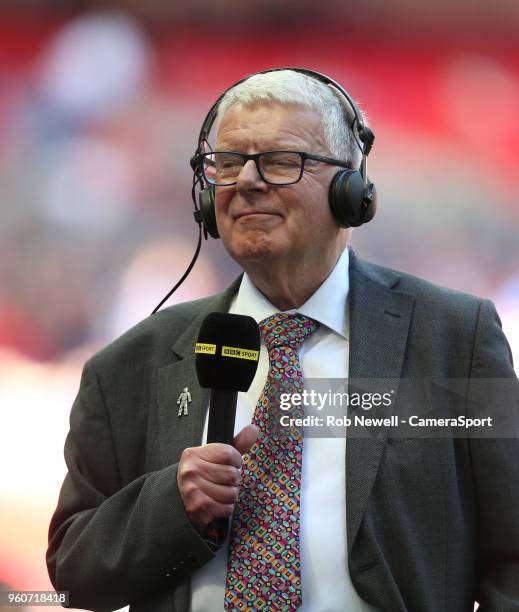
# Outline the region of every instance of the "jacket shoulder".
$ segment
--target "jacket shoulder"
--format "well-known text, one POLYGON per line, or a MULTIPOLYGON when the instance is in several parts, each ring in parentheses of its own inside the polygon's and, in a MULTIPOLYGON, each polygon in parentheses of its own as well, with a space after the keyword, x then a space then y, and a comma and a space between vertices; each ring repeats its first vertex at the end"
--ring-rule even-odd
POLYGON ((204 314, 219 309, 223 294, 217 294, 208 297, 181 303, 165 308, 139 322, 92 356, 88 361, 97 369, 104 371, 132 363, 147 363, 155 366, 170 362, 172 355, 172 347, 178 339, 198 318, 202 318, 204 314), (149 363, 153 359, 153 364, 149 363))
POLYGON ((355 266, 362 275, 374 282, 381 283, 396 291, 412 295, 417 300, 417 305, 426 304, 433 309, 446 309, 456 311, 478 311, 485 299, 472 294, 439 285, 412 274, 355 258, 355 266))

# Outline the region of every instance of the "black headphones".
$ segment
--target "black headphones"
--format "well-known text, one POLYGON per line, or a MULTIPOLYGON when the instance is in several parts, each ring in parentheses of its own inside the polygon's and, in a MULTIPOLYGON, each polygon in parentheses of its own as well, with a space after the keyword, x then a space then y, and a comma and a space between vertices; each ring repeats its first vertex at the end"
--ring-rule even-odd
MULTIPOLYGON (((372 147, 375 137, 373 131, 365 125, 360 111, 351 97, 337 82, 318 72, 301 68, 276 68, 255 73, 261 74, 283 70, 290 70, 310 76, 325 84, 334 87, 348 103, 353 116, 348 115, 348 122, 355 140, 362 154, 360 170, 344 169, 339 170, 331 181, 329 192, 329 203, 332 214, 339 227, 357 227, 371 220, 376 213, 377 199, 375 186, 367 177, 366 159, 372 147)), ((194 218, 199 227, 198 243, 193 257, 182 277, 153 310, 152 314, 156 313, 185 280, 193 268, 201 249, 203 228, 204 237, 219 238, 215 213, 215 187, 207 183, 204 178, 201 165, 202 155, 218 112, 218 107, 222 99, 229 90, 242 83, 254 75, 249 75, 224 91, 210 109, 202 125, 195 154, 191 158, 190 163, 194 173, 193 180, 192 197, 195 209, 194 218), (197 204, 196 191, 197 187, 201 187, 197 204)))
MULTIPOLYGON (((360 111, 352 98, 337 82, 318 72, 302 68, 275 68, 254 73, 259 74, 288 70, 304 74, 336 89, 348 103, 354 116, 348 115, 350 129, 362 154, 360 170, 346 169, 339 170, 331 181, 329 192, 329 203, 332 214, 339 227, 357 227, 370 221, 375 215, 377 204, 377 196, 374 184, 368 180, 366 159, 372 147, 375 137, 373 131, 365 125, 360 111)), ((206 183, 202 171, 201 156, 207 143, 212 127, 217 116, 219 104, 227 92, 255 75, 249 75, 234 84, 223 92, 213 105, 205 118, 200 131, 197 149, 190 161, 194 174, 194 184, 202 187, 200 191, 197 204, 194 188, 192 194, 195 208, 194 217, 196 222, 203 225, 205 239, 209 235, 219 239, 215 213, 215 186, 206 183)))

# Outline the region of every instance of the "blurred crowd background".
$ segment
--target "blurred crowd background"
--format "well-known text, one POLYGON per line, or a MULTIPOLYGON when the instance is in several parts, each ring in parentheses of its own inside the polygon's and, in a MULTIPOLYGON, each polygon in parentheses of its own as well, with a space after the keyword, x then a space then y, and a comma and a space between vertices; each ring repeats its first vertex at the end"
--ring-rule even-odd
MULTIPOLYGON (((83 362, 94 352, 148 314, 185 270, 195 248, 198 230, 192 219, 190 157, 195 149, 200 125, 211 103, 229 85, 250 72, 281 65, 313 68, 336 79, 359 101, 377 135, 368 170, 379 192, 379 213, 371 224, 354 232, 353 247, 360 256, 422 276, 434 282, 495 300, 516 359, 519 363, 519 44, 517 40, 519 5, 515 0, 476 4, 468 0, 428 3, 363 1, 362 6, 337 0, 246 0, 163 2, 156 0, 94 1, 0 0, 0 581, 17 589, 50 589, 44 565, 46 530, 65 471, 62 448, 83 362)), ((217 241, 205 242, 194 272, 169 303, 207 295, 225 287, 239 272, 217 241)))

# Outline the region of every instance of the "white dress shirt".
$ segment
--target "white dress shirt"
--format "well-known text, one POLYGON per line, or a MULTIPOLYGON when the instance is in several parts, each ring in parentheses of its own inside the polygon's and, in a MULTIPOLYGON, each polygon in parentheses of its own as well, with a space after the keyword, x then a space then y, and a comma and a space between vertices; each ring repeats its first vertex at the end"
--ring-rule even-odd
MULTIPOLYGON (((300 534, 303 612, 366 612, 373 609, 360 599, 351 582, 347 564, 346 499, 346 436, 339 438, 304 437, 301 496, 301 530, 300 534)), ((347 248, 326 280, 297 312, 318 321, 320 325, 316 332, 302 345, 300 355, 304 378, 347 379, 349 358, 349 324, 347 312, 349 254, 347 248)), ((228 547, 227 542, 210 561, 192 575, 192 612, 218 612, 224 609, 228 547)), ((230 307, 230 313, 250 315, 258 322, 279 311, 258 290, 245 273, 238 293, 230 307)), ((235 434, 252 421, 257 401, 265 384, 269 368, 268 351, 262 342, 258 369, 249 391, 238 395, 235 434)), ((207 420, 203 440, 207 433, 207 420)))

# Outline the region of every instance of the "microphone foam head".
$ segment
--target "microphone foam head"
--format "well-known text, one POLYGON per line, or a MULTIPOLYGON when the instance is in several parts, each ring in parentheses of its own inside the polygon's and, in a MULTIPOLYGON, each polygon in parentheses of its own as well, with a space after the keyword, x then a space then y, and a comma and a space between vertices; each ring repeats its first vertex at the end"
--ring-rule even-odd
POLYGON ((201 326, 197 342, 195 347, 197 375, 201 386, 206 388, 223 389, 234 391, 247 391, 255 375, 258 363, 260 348, 260 335, 258 326, 253 317, 226 313, 213 312, 206 316, 201 326))

